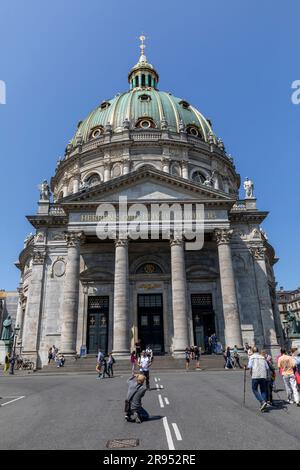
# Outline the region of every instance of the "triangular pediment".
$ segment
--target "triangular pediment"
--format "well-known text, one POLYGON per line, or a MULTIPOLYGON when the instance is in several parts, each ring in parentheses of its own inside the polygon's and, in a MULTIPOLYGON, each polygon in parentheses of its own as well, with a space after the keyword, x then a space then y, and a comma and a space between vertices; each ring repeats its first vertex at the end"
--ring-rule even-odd
POLYGON ((105 201, 118 201, 120 196, 126 196, 129 201, 139 201, 143 202, 150 201, 187 201, 212 201, 228 203, 234 202, 231 196, 221 191, 175 176, 166 173, 149 166, 145 166, 138 170, 93 187, 88 190, 66 197, 61 201, 63 206, 72 206, 78 204, 94 204, 105 201))

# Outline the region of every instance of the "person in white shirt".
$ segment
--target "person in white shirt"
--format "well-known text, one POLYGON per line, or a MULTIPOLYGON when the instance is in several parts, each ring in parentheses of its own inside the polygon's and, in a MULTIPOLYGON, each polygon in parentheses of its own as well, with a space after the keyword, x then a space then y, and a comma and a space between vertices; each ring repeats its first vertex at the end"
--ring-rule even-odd
POLYGON ((145 376, 146 380, 146 386, 147 390, 150 390, 150 384, 149 369, 151 365, 151 361, 150 357, 146 354, 146 351, 142 351, 142 353, 139 362, 140 368, 140 372, 145 376))

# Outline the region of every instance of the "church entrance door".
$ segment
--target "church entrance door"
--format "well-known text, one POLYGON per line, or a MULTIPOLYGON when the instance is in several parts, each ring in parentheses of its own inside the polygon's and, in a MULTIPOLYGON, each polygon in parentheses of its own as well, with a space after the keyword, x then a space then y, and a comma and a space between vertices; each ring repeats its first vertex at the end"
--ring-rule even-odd
POLYGON ((138 294, 138 337, 141 341, 143 350, 149 345, 153 351, 154 354, 163 354, 164 352, 163 314, 163 307, 162 294, 138 294))
POLYGON ((193 327, 194 333, 194 345, 201 346, 203 352, 211 352, 209 348, 208 339, 215 331, 215 327, 214 314, 212 306, 212 298, 211 294, 192 294, 191 298, 192 304, 193 327))
POLYGON ((90 296, 88 299, 88 303, 87 346, 87 352, 90 354, 97 353, 99 348, 105 353, 107 352, 108 334, 108 324, 109 302, 109 296, 90 296))

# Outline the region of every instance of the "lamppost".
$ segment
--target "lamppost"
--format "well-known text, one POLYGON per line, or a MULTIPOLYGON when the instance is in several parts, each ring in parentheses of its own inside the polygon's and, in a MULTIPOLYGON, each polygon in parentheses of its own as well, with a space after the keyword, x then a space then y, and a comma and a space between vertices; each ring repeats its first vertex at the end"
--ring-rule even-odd
POLYGON ((9 374, 13 375, 14 373, 14 368, 16 357, 16 351, 17 337, 19 333, 20 329, 19 325, 16 325, 14 329, 13 342, 13 349, 12 356, 10 359, 10 363, 9 374))
POLYGON ((285 334, 286 344, 287 350, 289 347, 289 323, 287 319, 284 319, 282 320, 284 333, 285 334))

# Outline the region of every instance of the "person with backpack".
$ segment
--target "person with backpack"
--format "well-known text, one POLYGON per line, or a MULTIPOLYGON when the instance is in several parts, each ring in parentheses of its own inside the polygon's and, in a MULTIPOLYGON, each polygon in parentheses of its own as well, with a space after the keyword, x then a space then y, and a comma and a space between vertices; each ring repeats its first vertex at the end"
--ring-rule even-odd
POLYGON ((238 353, 238 350, 237 345, 235 345, 233 351, 234 364, 234 368, 240 367, 238 368, 242 369, 242 367, 240 363, 240 357, 238 353))
POLYGON ((142 399, 145 394, 147 389, 144 384, 145 380, 145 375, 141 374, 136 375, 131 377, 127 380, 128 386, 127 400, 125 400, 125 419, 131 422, 140 423, 145 420, 149 419, 149 415, 147 411, 142 407, 142 399))
POLYGON ((232 369, 233 367, 231 355, 230 347, 228 346, 224 354, 225 364, 225 369, 232 369))

